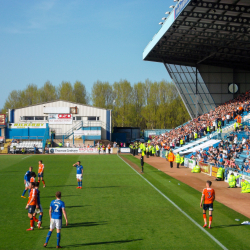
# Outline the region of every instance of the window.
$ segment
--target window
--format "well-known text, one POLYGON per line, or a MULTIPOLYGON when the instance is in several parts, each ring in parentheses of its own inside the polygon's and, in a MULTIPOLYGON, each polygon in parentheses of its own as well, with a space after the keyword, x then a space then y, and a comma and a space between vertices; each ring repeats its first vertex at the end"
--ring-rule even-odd
POLYGON ((73 119, 75 121, 80 121, 81 120, 81 116, 74 116, 73 119))
POLYGON ((35 120, 44 120, 44 116, 35 116, 35 120))
POLYGON ((97 117, 98 122, 99 121, 99 117, 97 117))
POLYGON ((34 117, 32 116, 25 116, 24 115, 23 120, 34 120, 34 117))
POLYGON ((89 119, 87 120, 92 121, 96 121, 97 119, 96 118, 98 117, 94 117, 92 116, 87 118, 89 119))

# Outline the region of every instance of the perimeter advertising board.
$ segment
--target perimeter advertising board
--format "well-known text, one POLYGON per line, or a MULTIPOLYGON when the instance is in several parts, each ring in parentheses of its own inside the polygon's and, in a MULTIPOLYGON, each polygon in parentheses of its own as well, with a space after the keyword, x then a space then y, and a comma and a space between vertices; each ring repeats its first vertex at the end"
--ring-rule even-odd
MULTIPOLYGON (((98 149, 96 148, 50 148, 49 151, 50 154, 76 154, 89 153, 93 153, 97 154, 98 153, 98 149)), ((113 149, 111 147, 111 153, 113 153, 113 149)), ((108 149, 106 149, 106 153, 108 153, 108 149)), ((103 153, 102 149, 100 152, 103 153)))
POLYGON ((218 167, 214 166, 212 166, 212 174, 210 174, 214 177, 217 177, 218 167))
POLYGON ((194 168, 196 164, 196 160, 190 159, 188 161, 188 167, 192 169, 193 169, 193 166, 194 168))
POLYGON ((206 174, 210 175, 210 170, 211 166, 209 164, 201 162, 199 162, 199 165, 201 169, 201 172, 206 174))
POLYGON ((120 148, 120 152, 123 153, 130 153, 130 148, 120 148))
POLYGON ((73 121, 72 116, 72 114, 49 114, 48 117, 49 124, 59 125, 60 124, 66 125, 67 124, 71 125, 73 121))

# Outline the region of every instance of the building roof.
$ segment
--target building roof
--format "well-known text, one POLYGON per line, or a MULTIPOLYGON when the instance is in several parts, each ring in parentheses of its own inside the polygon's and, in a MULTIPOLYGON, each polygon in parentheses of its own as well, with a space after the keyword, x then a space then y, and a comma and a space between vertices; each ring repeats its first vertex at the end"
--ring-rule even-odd
POLYGON ((143 59, 147 61, 163 62, 171 64, 176 64, 190 66, 194 66, 198 64, 203 64, 250 70, 250 0, 180 0, 177 4, 164 23, 159 31, 145 49, 143 53, 143 59))
POLYGON ((60 99, 56 99, 58 100, 55 100, 47 102, 39 103, 35 104, 22 107, 14 109, 16 110, 18 109, 22 109, 24 108, 36 106, 46 104, 60 101, 64 102, 71 103, 74 105, 78 105, 85 106, 93 108, 101 109, 106 110, 110 110, 112 109, 108 109, 96 107, 90 105, 79 103, 77 103, 73 102, 60 99))

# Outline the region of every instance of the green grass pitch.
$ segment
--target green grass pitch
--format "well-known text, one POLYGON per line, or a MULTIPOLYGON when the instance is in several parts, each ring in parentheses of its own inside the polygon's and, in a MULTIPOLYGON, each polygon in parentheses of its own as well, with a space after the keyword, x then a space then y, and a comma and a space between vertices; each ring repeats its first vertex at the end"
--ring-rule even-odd
MULTIPOLYGON (((62 191, 62 199, 65 203, 69 224, 66 228, 64 218, 60 244, 66 249, 213 249, 222 249, 142 178, 116 155, 47 155, 27 156, 17 155, 13 156, 1 155, 0 160, 0 185, 1 189, 0 208, 0 249, 42 249, 49 227, 49 217, 48 212, 50 203, 53 199, 56 191, 62 191), (42 229, 26 232, 29 227, 29 221, 25 207, 27 199, 20 198, 24 188, 23 177, 29 166, 33 166, 36 174, 40 158, 45 165, 45 173, 46 189, 40 188, 41 194, 41 201, 44 211, 42 229), (71 165, 80 159, 84 168, 83 190, 77 190, 76 169, 71 165)), ((144 177, 163 193, 167 196, 198 223, 203 226, 202 210, 199 206, 201 193, 146 164, 144 177)), ((241 221, 250 220, 216 201, 214 207, 213 228, 208 232, 229 249, 250 249, 250 226, 240 226, 241 221), (235 221, 236 217, 240 222, 235 221)), ((54 231, 47 248, 56 248, 56 232, 54 231)), ((140 161, 131 156, 125 156, 130 160, 139 165, 140 161)))

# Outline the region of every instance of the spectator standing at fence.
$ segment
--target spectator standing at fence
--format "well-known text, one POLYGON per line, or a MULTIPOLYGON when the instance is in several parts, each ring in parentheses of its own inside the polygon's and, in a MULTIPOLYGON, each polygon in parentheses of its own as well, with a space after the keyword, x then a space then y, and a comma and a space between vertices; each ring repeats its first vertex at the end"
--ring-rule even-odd
POLYGON ((168 160, 170 163, 170 167, 173 168, 173 163, 175 159, 175 157, 171 149, 170 150, 170 151, 168 155, 168 160))

